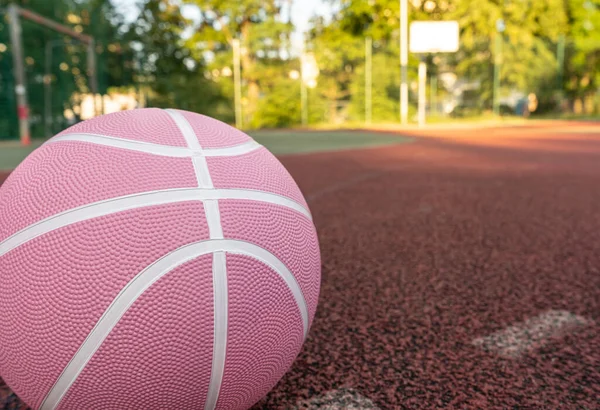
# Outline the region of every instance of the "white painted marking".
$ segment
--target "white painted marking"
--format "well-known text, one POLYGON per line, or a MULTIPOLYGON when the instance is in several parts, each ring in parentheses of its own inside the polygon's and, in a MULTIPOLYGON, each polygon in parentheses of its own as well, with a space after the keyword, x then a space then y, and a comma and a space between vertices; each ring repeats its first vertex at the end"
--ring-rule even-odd
POLYGON ((243 155, 263 147, 254 140, 239 145, 222 148, 215 148, 199 150, 195 150, 185 147, 179 147, 149 143, 148 142, 138 141, 115 137, 96 134, 80 133, 73 134, 67 134, 55 137, 47 141, 44 145, 54 144, 55 143, 73 141, 111 147, 150 154, 160 156, 182 158, 187 158, 200 155, 206 157, 225 157, 243 155))
MULTIPOLYGON (((134 277, 121 291, 106 310, 79 349, 65 368, 43 401, 40 410, 51 410, 55 409, 93 356, 126 312, 142 294, 161 278, 178 267, 205 254, 224 252, 249 256, 272 268, 284 280, 291 291, 302 316, 304 335, 308 333, 308 312, 306 302, 300 288, 293 275, 279 259, 264 249, 258 246, 247 242, 231 240, 207 240, 183 246, 158 260, 134 277)), ((213 275, 218 276, 217 283, 213 285, 219 288, 226 287, 226 282, 219 282, 227 279, 220 273, 224 266, 224 258, 217 256, 217 263, 213 268, 213 275)), ((220 290, 214 297, 223 297, 220 290)), ((216 316, 219 321, 223 320, 222 316, 216 316)))
POLYGON ((195 150, 202 150, 201 146, 196 135, 191 126, 184 116, 180 112, 171 109, 167 109, 166 112, 171 117, 178 127, 182 133, 186 141, 188 148, 195 150))
POLYGON ((329 391, 322 395, 307 400, 299 401, 293 409, 296 410, 302 409, 337 410, 351 409, 349 410, 378 410, 378 407, 369 399, 356 392, 354 389, 343 388, 337 390, 329 391))
POLYGON ((226 254, 222 251, 213 253, 213 284, 214 306, 214 332, 213 355, 210 381, 205 406, 205 410, 211 410, 215 409, 218 399, 221 387, 224 372, 228 329, 228 292, 226 262, 226 254))
POLYGON ((540 347, 547 343, 550 339, 560 337, 567 333, 580 327, 590 325, 592 321, 564 310, 550 310, 536 317, 527 319, 526 321, 510 326, 500 331, 485 337, 474 339, 473 344, 487 351, 494 352, 499 355, 506 358, 519 358, 524 354, 540 347))
POLYGON ((224 239, 218 202, 217 200, 208 200, 204 201, 204 205, 205 213, 211 239, 224 239))
POLYGON ((312 220, 310 212, 300 204, 285 197, 260 191, 246 190, 185 188, 146 192, 97 202, 62 212, 29 226, 0 242, 0 256, 35 238, 60 228, 84 221, 129 210, 152 206, 189 201, 197 201, 231 199, 240 199, 275 204, 295 210, 312 220))

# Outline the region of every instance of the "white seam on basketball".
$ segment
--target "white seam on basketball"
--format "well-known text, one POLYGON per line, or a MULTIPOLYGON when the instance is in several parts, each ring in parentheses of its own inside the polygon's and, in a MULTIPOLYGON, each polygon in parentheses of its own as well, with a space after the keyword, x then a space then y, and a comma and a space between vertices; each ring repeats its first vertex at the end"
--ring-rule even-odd
MULTIPOLYGON (((211 369, 211 375, 204 410, 214 410, 218 401, 223 377, 227 347, 227 339, 228 319, 227 315, 228 307, 228 293, 227 280, 226 257, 224 253, 214 253, 213 258, 213 296, 214 320, 213 343, 213 355, 211 369)), ((173 110, 167 110, 168 114, 173 118, 187 142, 189 148, 195 151, 192 160, 199 188, 213 189, 214 187, 207 161, 203 154, 203 150, 198 138, 190 124, 182 114, 173 110)), ((224 238, 221 222, 218 200, 204 201, 205 215, 209 230, 209 235, 211 240, 224 238)))
POLYGON ((207 200, 203 201, 205 213, 209 230, 210 239, 224 239, 222 227, 220 221, 220 212, 218 204, 218 200, 207 200))
POLYGON ((308 210, 298 203, 285 197, 261 191, 224 189, 180 188, 145 192, 101 201, 65 211, 42 220, 27 227, 10 236, 0 243, 0 256, 35 238, 60 228, 84 221, 125 211, 153 206, 190 201, 199 201, 225 199, 234 199, 247 200, 278 205, 291 209, 300 213, 311 220, 311 216, 308 210))
POLYGON ((192 157, 193 168, 194 168, 198 186, 202 188, 213 188, 212 178, 211 178, 206 159, 202 156, 203 149, 191 125, 182 114, 175 110, 168 109, 164 111, 170 116, 177 126, 184 138, 189 149, 196 152, 192 157))
POLYGON ((199 188, 205 188, 210 189, 214 188, 211 176, 209 171, 207 162, 205 157, 201 156, 193 156, 192 159, 193 165, 198 183, 199 188))
POLYGON ((165 110, 183 134, 188 148, 168 146, 93 134, 69 134, 58 137, 48 143, 67 141, 79 141, 162 156, 190 158, 193 165, 198 187, 147 192, 98 202, 63 212, 23 229, 0 243, 0 256, 36 237, 71 224, 127 210, 156 205, 195 200, 202 200, 210 236, 209 240, 186 245, 168 254, 140 272, 125 286, 109 306, 44 398, 40 408, 44 410, 56 408, 94 355, 127 311, 146 290, 162 277, 183 264, 205 254, 213 253, 212 274, 213 282, 214 316, 213 353, 210 380, 205 406, 205 410, 214 410, 218 402, 224 374, 227 349, 228 316, 227 253, 246 255, 260 261, 274 270, 284 281, 294 297, 302 319, 304 340, 308 334, 309 316, 306 301, 295 277, 283 262, 266 250, 249 242, 224 239, 219 208, 219 199, 251 199, 280 204, 296 210, 311 219, 310 211, 298 203, 284 196, 259 191, 230 189, 222 190, 214 189, 206 157, 242 155, 261 147, 256 142, 245 143, 237 146, 207 150, 203 149, 191 125, 183 114, 175 110, 165 110))
POLYGON ((170 109, 164 110, 171 118, 175 123, 181 132, 184 138, 189 149, 196 150, 202 150, 202 148, 197 137, 190 124, 180 112, 170 109))
POLYGON ((213 298, 214 310, 213 353, 210 382, 205 405, 205 410, 213 410, 216 406, 223 379, 227 343, 228 323, 228 291, 226 261, 226 253, 222 251, 213 252, 213 298))
POLYGON ((205 148, 203 151, 203 155, 206 157, 219 157, 236 156, 243 155, 252 152, 264 146, 253 140, 237 145, 228 147, 218 148, 205 148))
POLYGON ((44 145, 49 145, 64 142, 79 142, 145 153, 160 156, 180 158, 187 158, 196 155, 201 155, 205 157, 226 157, 243 155, 255 151, 263 146, 252 140, 238 145, 221 148, 207 148, 200 150, 195 150, 185 147, 180 147, 157 144, 98 134, 82 133, 70 133, 55 137, 47 141, 44 145))
POLYGON ((123 316, 139 297, 156 282, 170 272, 184 264, 204 255, 217 252, 224 252, 248 256, 265 264, 275 271, 286 283, 294 298, 302 318, 304 338, 308 331, 308 308, 302 292, 293 274, 282 261, 265 249, 248 242, 224 239, 222 240, 206 240, 183 246, 161 258, 136 275, 121 291, 105 311, 76 353, 64 369, 42 402, 39 410, 48 410, 55 409, 88 363, 123 316))

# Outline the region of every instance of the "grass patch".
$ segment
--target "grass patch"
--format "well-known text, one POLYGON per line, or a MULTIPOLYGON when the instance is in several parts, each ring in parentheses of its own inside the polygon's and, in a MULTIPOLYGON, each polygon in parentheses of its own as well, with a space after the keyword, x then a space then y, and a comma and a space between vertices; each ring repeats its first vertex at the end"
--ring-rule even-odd
POLYGON ((0 170, 9 170, 13 169, 29 155, 33 150, 42 145, 43 141, 33 141, 31 145, 26 147, 21 146, 19 142, 15 141, 7 141, 5 142, 0 142, 0 170))
POLYGON ((410 138, 401 136, 389 135, 373 132, 337 131, 302 131, 294 130, 286 131, 278 130, 276 131, 251 131, 249 134, 257 141, 265 146, 276 155, 287 154, 334 151, 363 148, 396 144, 410 142, 410 138))

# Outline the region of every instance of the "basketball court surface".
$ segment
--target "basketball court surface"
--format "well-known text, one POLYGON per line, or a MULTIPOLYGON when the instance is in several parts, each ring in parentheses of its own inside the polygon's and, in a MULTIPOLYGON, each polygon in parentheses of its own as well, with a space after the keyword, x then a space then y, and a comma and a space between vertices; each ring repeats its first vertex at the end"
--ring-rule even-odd
MULTIPOLYGON (((528 126, 443 130, 408 131, 400 141, 384 133, 372 138, 389 138, 390 144, 364 149, 351 144, 334 151, 284 155, 285 149, 274 150, 300 186, 310 206, 319 235, 323 268, 322 290, 316 317, 300 356, 276 388, 254 407, 258 409, 303 408, 353 409, 422 408, 572 408, 592 409, 600 407, 600 187, 600 127, 597 123, 543 122, 528 126)), ((5 388, 1 388, 0 401, 8 409, 26 408, 5 388)), ((269 147, 269 136, 257 139, 269 147)))

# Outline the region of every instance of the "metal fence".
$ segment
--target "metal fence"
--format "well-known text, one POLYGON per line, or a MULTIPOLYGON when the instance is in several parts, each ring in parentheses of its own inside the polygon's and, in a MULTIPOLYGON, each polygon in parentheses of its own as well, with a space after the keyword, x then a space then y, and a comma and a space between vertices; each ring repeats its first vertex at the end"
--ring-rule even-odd
MULTIPOLYGON (((106 95, 110 86, 133 85, 132 53, 112 43, 110 37, 96 36, 91 45, 79 39, 56 31, 25 18, 20 18, 20 24, 22 51, 22 61, 26 82, 30 135, 34 138, 46 138, 85 118, 85 106, 91 95, 91 90, 96 89, 99 96, 106 95)), ((0 12, 0 108, 4 115, 0 116, 0 140, 19 138, 19 115, 16 95, 17 81, 13 59, 14 50, 10 34, 10 20, 7 9, 0 12)), ((99 99, 98 112, 102 112, 102 103, 99 99)))
MULTIPOLYGON (((469 50, 461 49, 457 53, 416 56, 410 54, 408 72, 409 106, 409 122, 416 122, 419 92, 418 67, 420 61, 426 62, 425 105, 428 121, 481 117, 497 115, 526 117, 533 116, 557 116, 564 113, 583 114, 600 114, 600 91, 596 89, 579 96, 571 94, 565 89, 564 65, 570 63, 564 59, 564 48, 571 49, 575 46, 567 39, 550 47, 554 54, 545 56, 547 61, 537 62, 544 67, 530 69, 497 60, 493 42, 481 38, 477 55, 473 56, 472 45, 469 50), (494 74, 497 69, 499 81, 494 85, 494 74)), ((309 53, 313 53, 321 70, 315 88, 309 88, 307 105, 309 124, 325 123, 330 124, 400 123, 400 83, 399 48, 395 42, 383 43, 364 38, 344 43, 344 57, 340 59, 333 51, 325 48, 317 42, 307 47, 309 53)), ((302 107, 299 87, 288 86, 293 96, 287 94, 285 98, 296 99, 296 107, 302 107)), ((263 101, 267 101, 279 91, 266 89, 263 101)), ((301 124, 301 117, 298 113, 290 122, 294 124, 301 124)), ((509 53, 510 45, 504 45, 505 53, 509 53)))

